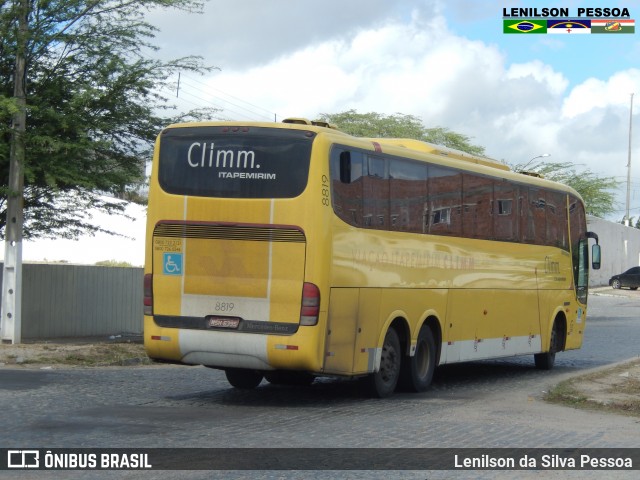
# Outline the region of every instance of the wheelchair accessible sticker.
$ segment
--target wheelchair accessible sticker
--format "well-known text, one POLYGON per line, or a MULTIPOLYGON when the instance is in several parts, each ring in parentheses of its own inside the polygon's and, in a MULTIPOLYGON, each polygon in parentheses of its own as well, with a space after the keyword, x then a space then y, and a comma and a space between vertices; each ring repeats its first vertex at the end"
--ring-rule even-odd
POLYGON ((183 275, 183 254, 179 253, 163 253, 163 275, 183 275))

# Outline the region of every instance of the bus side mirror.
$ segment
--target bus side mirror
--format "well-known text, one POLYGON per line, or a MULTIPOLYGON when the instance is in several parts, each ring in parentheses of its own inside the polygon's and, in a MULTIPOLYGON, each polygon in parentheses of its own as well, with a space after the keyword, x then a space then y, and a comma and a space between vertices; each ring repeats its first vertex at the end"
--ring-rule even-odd
POLYGON ((599 238, 597 234, 593 232, 586 232, 586 238, 591 238, 595 240, 596 244, 592 246, 592 268, 595 270, 600 269, 601 263, 601 250, 599 244, 599 238))
POLYGON ((595 270, 600 269, 601 263, 601 249, 600 245, 596 244, 592 246, 592 268, 595 270))

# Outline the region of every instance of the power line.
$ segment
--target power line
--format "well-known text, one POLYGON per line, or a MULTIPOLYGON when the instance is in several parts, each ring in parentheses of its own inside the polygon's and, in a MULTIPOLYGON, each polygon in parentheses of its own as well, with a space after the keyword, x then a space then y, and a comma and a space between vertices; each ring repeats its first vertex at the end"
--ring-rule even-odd
MULTIPOLYGON (((181 94, 185 93, 184 85, 188 85, 193 90, 195 90, 198 95, 192 93, 190 95, 202 101, 215 108, 220 108, 235 114, 242 118, 257 121, 269 121, 277 119, 277 114, 263 107, 254 104, 208 84, 191 76, 178 72, 178 79, 176 84, 171 84, 172 91, 179 99, 181 94), (223 102, 233 106, 235 109, 227 107, 206 99, 199 95, 210 96, 223 102), (222 95, 234 100, 235 101, 228 100, 219 96, 211 94, 211 90, 218 92, 222 95), (254 117, 249 116, 245 113, 241 113, 238 109, 249 113, 254 117), (206 90, 193 84, 194 83, 206 87, 206 90)), ((143 52, 137 52, 138 55, 149 60, 156 61, 157 59, 143 52)), ((229 118, 229 120, 238 120, 238 118, 229 118)), ((203 105, 194 104, 201 108, 203 105)), ((169 102, 173 100, 165 98, 169 102)))
POLYGON ((211 100, 206 99, 201 95, 206 95, 209 93, 187 82, 186 83, 183 76, 182 84, 188 86, 198 93, 197 95, 185 89, 181 90, 181 93, 189 95, 202 101, 223 109, 228 110, 244 118, 263 121, 267 118, 271 119, 271 116, 267 117, 266 115, 255 111, 241 105, 213 95, 211 100))
MULTIPOLYGON (((180 109, 179 104, 189 104, 190 106, 185 108, 191 109, 194 108, 212 107, 221 111, 231 111, 231 110, 221 105, 216 104, 208 100, 193 94, 193 93, 186 91, 182 91, 183 95, 177 99, 167 93, 159 93, 167 103, 172 103, 176 109, 180 109), (200 102, 196 102, 184 97, 186 96, 200 100, 200 102)), ((227 121, 233 120, 230 118, 217 115, 212 117, 213 119, 227 121)), ((243 115, 238 112, 232 112, 241 116, 243 115)))
MULTIPOLYGON (((271 118, 276 116, 276 113, 235 96, 219 89, 211 86, 195 78, 183 75, 183 78, 187 78, 191 81, 199 84, 204 86, 208 89, 216 91, 228 97, 260 110, 264 112, 263 116, 271 118)), ((232 104, 234 103, 228 101, 228 100, 223 100, 232 104)), ((248 110, 248 108, 244 107, 239 107, 248 110)), ((203 90, 199 89, 201 91, 203 90)))
POLYGON ((188 91, 182 91, 183 95, 186 95, 197 100, 201 101, 203 103, 197 104, 194 102, 189 102, 196 105, 202 107, 203 105, 212 106, 221 110, 230 112, 244 119, 255 120, 255 119, 243 113, 225 106, 218 104, 194 94, 188 91))

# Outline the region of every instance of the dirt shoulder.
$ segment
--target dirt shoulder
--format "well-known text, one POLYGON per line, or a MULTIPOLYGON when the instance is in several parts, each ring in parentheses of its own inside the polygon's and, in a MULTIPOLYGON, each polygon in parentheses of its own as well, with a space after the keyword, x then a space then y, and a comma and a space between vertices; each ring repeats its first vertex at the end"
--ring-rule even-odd
POLYGON ((551 389, 545 397, 547 401, 573 407, 640 417, 640 358, 616 365, 563 381, 551 389))
POLYGON ((83 342, 73 341, 56 340, 52 341, 33 342, 18 344, 0 344, 0 366, 13 366, 42 368, 58 366, 69 367, 73 366, 88 367, 138 365, 143 365, 151 363, 144 350, 142 343, 135 341, 89 341, 83 342))

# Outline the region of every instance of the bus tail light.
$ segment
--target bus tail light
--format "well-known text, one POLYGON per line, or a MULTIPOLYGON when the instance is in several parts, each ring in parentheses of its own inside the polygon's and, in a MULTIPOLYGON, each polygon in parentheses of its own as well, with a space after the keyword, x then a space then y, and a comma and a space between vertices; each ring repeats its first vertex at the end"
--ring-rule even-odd
POLYGON ((144 277, 144 315, 153 315, 153 274, 145 274, 144 277))
POLYGON ((320 289, 314 284, 305 282, 303 285, 302 302, 300 316, 300 325, 312 326, 317 324, 318 320, 320 305, 320 289))

